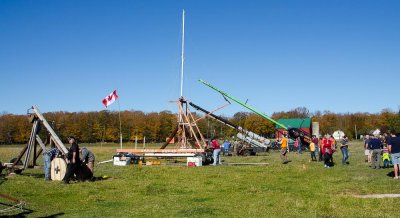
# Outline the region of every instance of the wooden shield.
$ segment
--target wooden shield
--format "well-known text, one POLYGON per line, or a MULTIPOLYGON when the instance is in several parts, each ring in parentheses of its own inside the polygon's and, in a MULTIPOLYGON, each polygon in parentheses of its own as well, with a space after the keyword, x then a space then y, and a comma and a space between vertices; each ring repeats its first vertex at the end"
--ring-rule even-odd
POLYGON ((51 163, 51 179, 54 180, 61 181, 64 177, 66 172, 67 166, 66 162, 64 159, 60 158, 54 158, 51 163))

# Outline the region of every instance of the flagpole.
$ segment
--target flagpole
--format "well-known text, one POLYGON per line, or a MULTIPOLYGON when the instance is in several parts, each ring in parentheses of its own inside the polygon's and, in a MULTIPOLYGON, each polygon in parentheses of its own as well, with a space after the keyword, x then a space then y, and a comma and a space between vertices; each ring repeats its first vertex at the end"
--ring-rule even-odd
POLYGON ((120 131, 120 147, 122 150, 122 129, 121 118, 120 111, 120 107, 119 96, 118 98, 118 102, 119 116, 120 131))
POLYGON ((180 94, 181 96, 179 97, 183 98, 183 84, 184 80, 183 82, 184 72, 184 22, 185 12, 183 9, 182 16, 182 45, 181 62, 181 81, 180 94))

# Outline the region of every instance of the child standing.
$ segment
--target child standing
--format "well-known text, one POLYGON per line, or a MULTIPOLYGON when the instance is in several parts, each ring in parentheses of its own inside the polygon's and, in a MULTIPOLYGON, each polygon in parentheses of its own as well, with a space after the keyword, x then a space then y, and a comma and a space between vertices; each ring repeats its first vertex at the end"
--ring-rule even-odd
POLYGON ((315 149, 315 145, 312 141, 309 146, 311 157, 311 161, 316 161, 317 159, 316 160, 315 149))
POLYGON ((387 146, 388 145, 385 145, 382 151, 382 158, 384 166, 384 168, 389 168, 390 161, 390 157, 389 152, 387 146))

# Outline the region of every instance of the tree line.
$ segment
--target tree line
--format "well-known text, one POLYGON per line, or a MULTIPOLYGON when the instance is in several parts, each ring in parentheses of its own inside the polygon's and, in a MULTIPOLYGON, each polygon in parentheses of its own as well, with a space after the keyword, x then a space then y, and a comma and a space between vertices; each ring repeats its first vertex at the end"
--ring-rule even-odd
MULTIPOLYGON (((81 142, 93 143, 98 142, 119 142, 120 125, 121 125, 123 140, 125 142, 141 141, 145 138, 147 142, 164 142, 175 128, 177 124, 177 114, 167 111, 146 113, 141 111, 136 111, 132 110, 119 112, 111 111, 85 112, 49 112, 43 114, 60 138, 65 141, 68 136, 75 136, 81 142)), ((335 113, 328 111, 310 113, 308 109, 304 107, 300 107, 289 111, 275 112, 270 117, 275 120, 282 118, 306 118, 311 117, 313 122, 319 122, 321 134, 331 134, 336 130, 342 130, 350 138, 354 138, 358 135, 362 135, 367 134, 376 129, 379 129, 384 132, 391 131, 400 132, 400 113, 387 110, 375 114, 365 113, 335 113)), ((0 117, 0 144, 25 144, 29 139, 32 127, 27 115, 18 115, 3 113, 0 117)), ((275 125, 271 122, 253 113, 247 112, 237 112, 231 117, 224 117, 232 123, 266 137, 275 137, 275 125)), ((198 121, 198 125, 202 133, 206 138, 219 137, 223 138, 230 137, 236 134, 236 130, 230 128, 217 121, 210 118, 203 118, 198 121)), ((195 118, 201 118, 205 115, 195 113, 195 118)))

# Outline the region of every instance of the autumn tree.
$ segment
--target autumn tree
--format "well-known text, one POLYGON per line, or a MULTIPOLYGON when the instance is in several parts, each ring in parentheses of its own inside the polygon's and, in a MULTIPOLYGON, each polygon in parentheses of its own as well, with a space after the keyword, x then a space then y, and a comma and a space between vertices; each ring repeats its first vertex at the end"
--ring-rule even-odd
MULTIPOLYGON (((62 140, 66 142, 66 137, 72 135, 78 138, 80 142, 97 142, 101 141, 114 142, 119 142, 120 130, 120 115, 121 121, 123 142, 133 141, 137 138, 141 142, 145 137, 152 142, 164 142, 177 125, 177 114, 168 111, 145 113, 141 111, 121 111, 120 114, 115 111, 104 110, 96 112, 49 112, 43 114, 56 133, 62 140)), ((335 113, 328 111, 316 111, 312 115, 306 107, 299 107, 292 110, 273 113, 271 117, 275 120, 282 118, 301 118, 312 117, 312 122, 319 122, 320 126, 320 132, 323 134, 327 133, 331 134, 336 130, 342 130, 351 138, 355 138, 355 131, 359 135, 367 134, 374 130, 379 128, 382 132, 391 131, 400 132, 400 114, 384 108, 381 113, 374 114, 366 113, 335 113)), ((0 113, 0 144, 25 143, 29 140, 32 126, 26 115, 16 115, 5 113, 0 113)), ((222 117, 236 125, 244 128, 263 136, 271 136, 275 131, 275 127, 273 123, 256 114, 247 112, 237 112, 231 117, 222 117)), ((235 135, 237 131, 215 120, 207 117, 200 119, 203 115, 192 114, 195 118, 200 120, 196 123, 204 136, 210 138, 216 136, 222 138, 227 138, 235 135)), ((46 135, 46 131, 41 131, 41 137, 46 135)))

